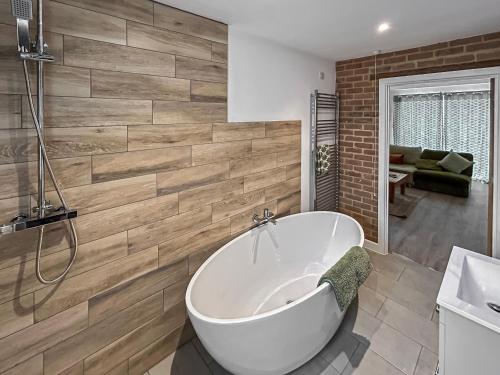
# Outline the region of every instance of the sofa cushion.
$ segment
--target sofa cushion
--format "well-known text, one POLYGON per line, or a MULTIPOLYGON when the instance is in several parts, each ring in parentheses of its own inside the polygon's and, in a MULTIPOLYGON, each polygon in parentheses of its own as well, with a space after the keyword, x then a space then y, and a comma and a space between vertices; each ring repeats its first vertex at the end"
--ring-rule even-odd
POLYGON ((454 173, 461 174, 463 171, 472 166, 473 162, 466 159, 462 156, 452 150, 441 160, 436 163, 446 170, 454 173))
POLYGON ((390 163, 395 164, 404 164, 404 154, 390 154, 390 163))
POLYGON ((414 164, 390 164, 389 166, 389 170, 391 171, 403 173, 407 174, 411 174, 418 170, 417 169, 414 164))
MULTIPOLYGON (((421 158, 426 159, 431 159, 440 161, 441 160, 448 155, 449 151, 433 150, 425 149, 422 153, 422 154, 421 158)), ((461 156, 470 161, 474 161, 473 155, 469 153, 457 153, 461 156)), ((462 173, 463 174, 468 176, 472 176, 473 172, 473 165, 469 166, 471 167, 465 169, 462 173)))
POLYGON ((390 154, 403 154, 404 156, 404 163, 407 164, 415 164, 416 160, 420 158, 422 153, 422 148, 420 147, 398 146, 400 145, 390 145, 390 154))
POLYGON ((429 159, 418 159, 415 164, 416 169, 433 170, 441 171, 444 169, 437 163, 440 161, 429 159))

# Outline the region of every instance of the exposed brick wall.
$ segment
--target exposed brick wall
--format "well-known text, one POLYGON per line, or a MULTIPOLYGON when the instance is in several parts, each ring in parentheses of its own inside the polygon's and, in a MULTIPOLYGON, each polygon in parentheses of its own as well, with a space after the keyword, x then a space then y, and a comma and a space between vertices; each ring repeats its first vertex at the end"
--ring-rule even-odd
POLYGON ((400 76, 477 68, 500 65, 500 33, 483 35, 400 51, 336 62, 337 83, 336 87, 341 99, 340 121, 341 125, 341 211, 355 217, 364 228, 367 240, 377 241, 378 233, 377 217, 378 151, 378 79, 394 76, 400 76))

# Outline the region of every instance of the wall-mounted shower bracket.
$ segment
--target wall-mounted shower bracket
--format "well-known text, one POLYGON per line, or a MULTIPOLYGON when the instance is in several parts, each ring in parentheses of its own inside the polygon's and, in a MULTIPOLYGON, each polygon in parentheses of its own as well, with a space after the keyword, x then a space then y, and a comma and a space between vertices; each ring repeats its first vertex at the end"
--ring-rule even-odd
POLYGON ((20 216, 12 220, 10 223, 6 224, 0 225, 0 235, 8 234, 28 229, 39 227, 46 225, 64 221, 76 218, 78 215, 77 210, 65 210, 61 208, 57 210, 51 211, 47 213, 42 217, 38 217, 28 218, 24 216, 20 216))

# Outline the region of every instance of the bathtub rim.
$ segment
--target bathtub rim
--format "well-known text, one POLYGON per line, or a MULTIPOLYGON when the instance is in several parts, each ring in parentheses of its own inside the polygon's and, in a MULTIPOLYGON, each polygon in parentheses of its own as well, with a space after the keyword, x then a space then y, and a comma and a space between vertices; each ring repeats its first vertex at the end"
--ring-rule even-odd
MULTIPOLYGON (((185 299, 188 312, 198 319, 209 323, 222 325, 233 324, 242 324, 268 318, 290 309, 315 295, 324 292, 327 288, 330 293, 331 285, 327 283, 323 283, 308 293, 292 302, 281 307, 262 313, 250 316, 238 318, 215 318, 207 316, 199 312, 194 306, 191 300, 192 289, 199 276, 211 261, 220 253, 232 244, 244 236, 250 235, 251 232, 260 228, 254 228, 244 232, 220 248, 206 260, 194 274, 190 281, 185 295, 185 299)), ((290 215, 277 219, 277 223, 291 219, 297 216, 305 216, 321 214, 325 214, 344 217, 349 219, 355 223, 361 235, 360 242, 357 246, 363 246, 365 238, 363 229, 357 220, 350 216, 339 212, 325 211, 313 211, 309 212, 304 212, 290 215)))

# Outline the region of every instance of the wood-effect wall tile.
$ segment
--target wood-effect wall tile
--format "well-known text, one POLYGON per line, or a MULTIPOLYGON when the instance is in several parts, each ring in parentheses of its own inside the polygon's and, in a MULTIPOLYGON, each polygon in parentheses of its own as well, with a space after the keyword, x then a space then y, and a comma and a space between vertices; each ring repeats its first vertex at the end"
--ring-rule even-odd
MULTIPOLYGON (((31 208, 30 196, 22 196, 6 199, 0 199, 0 222, 5 223, 9 221, 13 218, 17 216, 21 213, 29 213, 31 208)), ((1 267, 1 261, 2 257, 0 257, 0 269, 1 267)), ((4 237, 4 243, 6 238, 11 238, 9 237, 4 237)), ((0 253, 2 247, 0 244, 0 253)))
POLYGON ((181 302, 173 308, 154 320, 130 333, 87 358, 84 362, 85 373, 90 375, 97 374, 101 374, 111 369, 116 365, 129 358, 145 347, 164 335, 170 333, 184 324, 186 312, 184 302, 181 302))
MULTIPOLYGON (((96 268, 128 255, 127 240, 127 236, 126 232, 122 232, 102 239, 80 245, 78 250, 78 254, 66 278, 67 279, 96 268)), ((41 269, 45 277, 52 279, 56 277, 62 273, 67 265, 73 249, 65 251, 62 251, 42 257, 40 263, 41 269)))
POLYGON ((254 174, 245 176, 244 179, 244 192, 248 192, 271 186, 278 183, 282 182, 286 180, 286 168, 284 167, 268 170, 254 174))
POLYGON ((301 202, 301 192, 299 191, 294 193, 283 198, 278 199, 277 208, 277 214, 280 215, 286 215, 290 213, 291 209, 297 206, 301 207, 300 206, 301 202))
POLYGON ((301 121, 275 121, 273 122, 266 122, 266 137, 290 136, 291 135, 301 135, 301 121))
MULTIPOLYGON (((79 210, 80 215, 103 210, 156 197, 156 175, 146 175, 144 176, 136 177, 125 179, 94 184, 75 188, 62 189, 69 206, 79 210)), ((47 198, 53 202, 59 201, 54 191, 47 194, 47 198)))
POLYGON ((213 142, 227 142, 241 140, 249 140, 254 139, 261 138, 265 137, 265 123, 219 123, 213 125, 213 142))
POLYGON ((134 375, 142 375, 149 369, 166 358, 172 353, 174 352, 179 345, 182 339, 183 327, 179 327, 169 334, 155 341, 142 350, 131 357, 129 361, 129 374, 134 375))
POLYGON ((262 216, 263 211, 267 208, 273 213, 277 214, 277 201, 270 201, 233 216, 230 219, 231 231, 231 235, 235 235, 247 230, 254 225, 253 218, 254 215, 262 216))
POLYGON ((295 135, 291 136, 269 137, 258 139, 252 140, 252 152, 257 154, 262 153, 271 153, 277 150, 281 151, 286 150, 300 149, 301 144, 300 143, 301 138, 300 135, 295 135))
POLYGON ((34 375, 43 375, 43 354, 39 354, 23 362, 11 369, 1 374, 4 375, 27 375, 25 374, 34 375))
POLYGON ((0 305, 0 320, 2 323, 0 326, 0 339, 11 334, 31 325, 34 323, 33 310, 33 294, 28 294, 0 305))
POLYGON ((0 60, 0 93, 7 94, 22 94, 26 93, 26 88, 24 79, 23 70, 21 63, 12 58, 5 60, 0 60))
POLYGON ((265 193, 266 201, 270 201, 285 197, 292 193, 300 191, 301 185, 300 177, 298 178, 294 178, 278 184, 272 186, 265 189, 265 193))
POLYGON ((157 176, 157 189, 159 195, 175 193, 193 189, 198 187, 223 181, 229 178, 229 164, 228 160, 223 162, 215 163, 196 167, 186 168, 168 172, 158 173, 157 176))
POLYGON ((126 360, 121 363, 109 371, 104 374, 106 375, 128 375, 129 373, 129 362, 130 361, 126 360))
POLYGON ((198 251, 209 248, 225 238, 230 236, 230 223, 228 219, 196 230, 185 235, 163 243, 159 244, 159 264, 162 266, 174 263, 198 251))
MULTIPOLYGON (((45 110, 46 114, 44 119, 46 127, 80 127, 115 126, 145 124, 152 124, 152 100, 134 100, 90 98, 53 97, 47 96, 45 99, 45 110)), ((33 123, 31 117, 26 97, 23 97, 23 127, 33 127, 33 123)))
MULTIPOLYGON (((36 250, 34 245, 38 238, 38 229, 35 228, 0 237, 0 269, 6 268, 15 265, 34 259, 36 250)), ((68 228, 63 224, 53 224, 45 227, 44 238, 42 249, 42 253, 46 255, 69 248, 70 238, 68 228)), ((25 214, 29 213, 29 210, 22 210, 20 211, 14 211, 15 215, 10 217, 11 219, 21 213, 25 214)), ((7 293, 11 293, 15 290, 7 290, 7 293)), ((18 269, 12 272, 19 272, 18 269)), ((23 277, 28 271, 22 274, 23 277)))
POLYGON ((114 126, 112 127, 87 127, 65 128, 49 128, 45 129, 46 148, 49 158, 65 158, 109 153, 122 152, 127 150, 127 127, 123 126, 114 126))
POLYGON ((92 75, 92 96, 106 98, 141 99, 148 99, 186 101, 190 101, 190 81, 183 79, 147 75, 141 74, 105 71, 99 70, 93 70, 92 75))
POLYGON ((256 173, 275 168, 277 166, 276 159, 276 154, 272 153, 265 155, 259 155, 248 158, 233 160, 230 161, 230 174, 231 178, 248 175, 256 173))
POLYGON ((183 191, 179 193, 179 212, 185 212, 190 211, 201 205, 204 205, 213 203, 239 195, 243 193, 243 178, 237 178, 199 187, 189 190, 183 191))
POLYGON ((191 80, 191 101, 196 102, 221 103, 227 103, 227 83, 206 82, 202 81, 195 81, 191 80))
POLYGON ((178 194, 171 194, 163 196, 128 204, 105 210, 85 215, 80 215, 75 220, 78 232, 80 243, 85 243, 109 236, 117 233, 154 222, 178 214, 178 194))
POLYGON ((16 21, 14 17, 12 17, 11 6, 11 2, 8 0, 0 0, 0 23, 12 25, 15 25, 16 21))
POLYGON ((177 282, 184 279, 188 276, 188 268, 186 259, 179 262, 161 267, 138 278, 132 280, 100 294, 94 297, 89 300, 89 325, 93 325, 106 319, 112 318, 120 311, 134 304, 147 298, 152 295, 165 289, 177 282))
POLYGON ((212 210, 211 206, 204 206, 191 211, 143 226, 135 228, 129 231, 128 235, 129 243, 129 252, 134 253, 140 251, 145 248, 164 242, 183 235, 210 224, 212 215, 212 210))
POLYGON ((227 83, 227 67, 225 64, 199 59, 176 56, 176 77, 193 80, 227 83))
POLYGON ((23 129, 12 129, 8 130, 0 130, 0 164, 5 164, 23 162, 30 160, 36 160, 37 154, 37 144, 36 135, 33 130, 23 129))
MULTIPOLYGON (((127 255, 127 243, 126 232, 90 243, 81 245, 79 252, 74 264, 70 270, 69 277, 74 276, 127 255)), ((0 303, 27 294, 45 287, 45 285, 39 282, 35 275, 35 260, 23 261, 25 262, 0 270, 0 303)), ((41 257, 41 265, 42 273, 48 278, 54 278, 64 270, 67 265, 73 249, 69 250, 48 253, 41 257)), ((33 250, 33 241, 30 246, 33 250)), ((66 243, 66 249, 70 246, 66 243)))
POLYGON ((154 25, 158 27, 214 41, 227 44, 228 40, 228 26, 225 24, 171 7, 161 4, 155 3, 154 8, 154 25))
MULTIPOLYGON (((2 37, 0 40, 0 60, 13 60, 18 55, 17 46, 17 30, 16 26, 10 25, 5 24, 0 22, 0 34, 2 37)), ((15 23, 15 18, 11 16, 10 5, 8 11, 8 15, 12 17, 15 23)), ((2 10, 2 1, 6 0, 0 0, 0 13, 2 10)), ((1 21, 2 16, 0 16, 1 21)))
POLYGON ((81 361, 79 362, 67 369, 61 372, 59 375, 83 375, 84 373, 83 365, 83 361, 81 361))
POLYGON ((64 59, 65 65, 82 67, 112 71, 115 71, 173 77, 175 76, 175 56, 168 54, 151 51, 125 46, 68 36, 64 36, 64 59))
POLYGON ((277 166, 287 166, 289 165, 301 163, 301 150, 299 149, 295 149, 297 150, 279 151, 277 154, 277 166))
POLYGON ((0 340, 0 371, 4 371, 21 363, 81 331, 87 327, 88 311, 88 304, 85 302, 71 308, 44 321, 30 326, 20 331, 0 340))
POLYGON ((265 190, 259 190, 253 192, 247 193, 228 199, 224 201, 213 204, 213 210, 212 219, 214 222, 239 214, 264 203, 265 201, 265 190))
POLYGON ((166 30, 159 29, 149 26, 133 22, 127 22, 127 37, 128 45, 134 47, 177 55, 205 59, 210 60, 211 56, 211 42, 202 39, 166 30))
POLYGON ((175 147, 162 149, 127 152, 103 155, 97 155, 92 158, 92 179, 94 183, 114 180, 176 169, 188 167, 191 165, 191 147, 175 147))
POLYGON ((153 2, 149 0, 109 0, 105 1, 95 0, 58 0, 59 2, 90 10, 97 12, 106 14, 143 23, 149 24, 153 24, 153 2))
POLYGON ((127 41, 126 36, 126 21, 120 18, 94 12, 53 1, 48 1, 45 3, 44 16, 44 24, 47 31, 107 42, 125 45, 127 41))
POLYGON ((298 164, 294 164, 286 166, 286 180, 298 177, 302 176, 301 175, 301 165, 299 162, 298 164))
POLYGON ((6 129, 21 128, 21 96, 17 95, 0 95, 0 129, 6 129))
POLYGON ((179 303, 185 300, 186 293, 188 285, 190 281, 190 278, 186 278, 168 287, 163 290, 164 312, 169 310, 179 303))
POLYGON ((114 287, 122 283, 140 276, 157 268, 158 264, 158 251, 156 246, 141 252, 118 260, 71 278, 64 281, 59 285, 46 287, 35 292, 35 320, 40 321, 46 319, 83 301, 86 301, 97 294, 103 291, 114 287))
POLYGON ((162 292, 159 292, 138 302, 95 325, 91 326, 83 331, 51 348, 44 353, 44 371, 48 374, 58 374, 62 371, 72 367, 76 363, 78 363, 95 352, 144 324, 163 313, 163 299, 162 292))
POLYGON ((227 119, 227 104, 225 103, 182 102, 163 101, 154 101, 153 106, 153 124, 180 124, 218 122, 225 122, 227 119))
MULTIPOLYGON (((85 68, 68 67, 68 66, 46 64, 44 71, 45 95, 56 96, 83 97, 90 97, 90 70, 85 68)), ((36 94, 34 90, 32 94, 36 94)))
POLYGON ((133 151, 149 149, 156 149, 168 147, 210 143, 212 143, 212 124, 172 124, 170 125, 160 125, 138 126, 130 127, 128 131, 128 150, 133 151))
POLYGON ((228 45, 214 42, 213 44, 212 42, 212 60, 215 61, 225 63, 227 64, 228 60, 228 45))
MULTIPOLYGON (((0 185, 2 188, 0 191, 0 199, 8 198, 35 193, 38 188, 37 184, 38 180, 38 162, 26 162, 28 163, 5 164, 0 166, 0 185)), ((56 159, 51 161, 51 165, 58 180, 59 187, 65 188, 90 184, 91 182, 91 162, 90 157, 78 157, 80 158, 56 159)), ((46 174, 46 190, 53 190, 54 186, 48 174, 46 174)))
POLYGON ((208 164, 224 160, 231 160, 244 158, 251 153, 251 140, 247 141, 240 141, 221 143, 215 143, 203 145, 196 145, 192 146, 192 162, 194 166, 199 165, 208 164))

